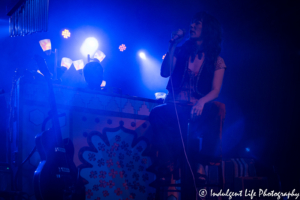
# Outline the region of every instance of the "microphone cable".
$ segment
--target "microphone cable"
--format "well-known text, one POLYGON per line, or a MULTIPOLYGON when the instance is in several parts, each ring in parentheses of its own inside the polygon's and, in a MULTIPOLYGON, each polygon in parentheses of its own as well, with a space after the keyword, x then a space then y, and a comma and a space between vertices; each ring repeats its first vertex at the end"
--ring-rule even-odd
MULTIPOLYGON (((175 101, 174 87, 173 85, 172 76, 171 78, 172 72, 173 60, 174 56, 171 58, 170 59, 170 77, 172 92, 173 100, 175 111, 176 116, 179 130, 180 135, 182 144, 185 157, 186 160, 193 178, 193 182, 196 193, 196 200, 197 200, 197 189, 196 185, 195 176, 192 169, 190 162, 189 162, 185 147, 185 146, 181 129, 179 118, 175 101)), ((175 65, 174 67, 173 71, 175 69, 175 65)), ((170 55, 168 56, 170 57, 170 55)))

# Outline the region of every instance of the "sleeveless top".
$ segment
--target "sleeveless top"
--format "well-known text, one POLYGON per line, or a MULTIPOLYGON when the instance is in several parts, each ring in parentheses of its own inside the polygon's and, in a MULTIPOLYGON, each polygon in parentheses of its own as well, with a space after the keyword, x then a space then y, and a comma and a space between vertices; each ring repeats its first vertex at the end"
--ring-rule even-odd
POLYGON ((199 51, 197 55, 198 55, 201 65, 198 72, 193 72, 188 68, 190 55, 186 55, 182 52, 180 52, 180 48, 175 50, 176 63, 173 72, 169 80, 167 87, 169 93, 166 98, 164 102, 174 102, 175 97, 175 103, 180 103, 190 105, 194 105, 200 98, 204 96, 211 91, 212 87, 212 83, 214 74, 214 71, 221 69, 227 69, 223 59, 219 56, 216 61, 214 70, 209 69, 206 64, 204 66, 205 60, 205 53, 199 51), (172 91, 171 78, 173 82, 174 96, 172 91))

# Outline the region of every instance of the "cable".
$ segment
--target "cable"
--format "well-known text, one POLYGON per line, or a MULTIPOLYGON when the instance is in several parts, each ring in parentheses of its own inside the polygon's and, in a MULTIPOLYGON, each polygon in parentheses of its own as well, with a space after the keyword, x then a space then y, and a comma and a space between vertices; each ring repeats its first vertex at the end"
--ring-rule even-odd
MULTIPOLYGON (((172 75, 173 58, 174 57, 170 58, 170 77, 172 92, 174 106, 177 120, 178 124, 178 126, 180 134, 182 144, 184 152, 185 157, 188 164, 190 170, 192 174, 193 180, 194 185, 196 193, 197 195, 197 189, 196 185, 195 178, 194 174, 189 161, 187 155, 185 148, 185 145, 183 139, 181 128, 178 115, 177 109, 176 105, 175 100, 174 90, 173 83, 171 75, 172 75)), ((196 198, 197 200, 197 196, 196 194, 196 198)))

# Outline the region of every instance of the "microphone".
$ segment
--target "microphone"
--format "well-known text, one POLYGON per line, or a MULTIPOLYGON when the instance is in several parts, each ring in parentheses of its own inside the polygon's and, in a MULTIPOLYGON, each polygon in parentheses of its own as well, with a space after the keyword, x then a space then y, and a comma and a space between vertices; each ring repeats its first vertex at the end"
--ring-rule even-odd
POLYGON ((170 43, 174 43, 179 41, 184 37, 186 32, 185 29, 180 29, 177 31, 172 32, 172 39, 169 40, 170 43))

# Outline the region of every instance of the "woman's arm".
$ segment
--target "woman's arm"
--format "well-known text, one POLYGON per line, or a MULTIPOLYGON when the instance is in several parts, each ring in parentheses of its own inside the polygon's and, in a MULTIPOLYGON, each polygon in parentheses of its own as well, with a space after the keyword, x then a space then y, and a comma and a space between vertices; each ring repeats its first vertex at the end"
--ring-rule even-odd
POLYGON ((193 107, 191 111, 191 115, 193 116, 194 114, 201 115, 205 104, 206 103, 213 100, 217 98, 220 92, 222 85, 225 69, 223 68, 221 69, 219 69, 214 72, 214 76, 212 86, 212 90, 206 95, 200 99, 198 101, 193 107))
POLYGON ((168 53, 166 55, 161 66, 161 76, 166 78, 170 76, 174 69, 174 67, 176 63, 176 57, 174 57, 174 54, 176 46, 171 48, 170 48, 168 53))
POLYGON ((170 41, 169 50, 165 57, 161 66, 161 76, 167 78, 165 77, 169 77, 172 73, 174 69, 174 67, 176 63, 176 57, 174 57, 175 50, 178 43, 182 40, 184 35, 184 31, 180 29, 178 30, 173 32, 172 34, 172 38, 170 41))

